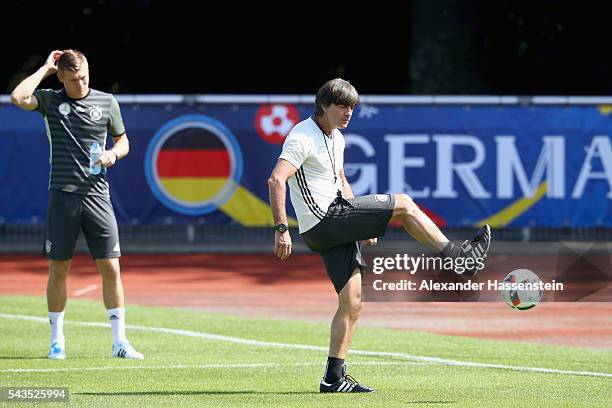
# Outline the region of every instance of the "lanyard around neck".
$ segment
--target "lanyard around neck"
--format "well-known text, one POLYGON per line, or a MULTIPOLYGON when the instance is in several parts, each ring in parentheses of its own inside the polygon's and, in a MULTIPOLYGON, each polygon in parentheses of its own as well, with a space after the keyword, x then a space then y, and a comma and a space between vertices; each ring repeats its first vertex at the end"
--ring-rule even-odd
MULTIPOLYGON (((323 137, 330 162, 332 167, 334 187, 337 182, 337 176, 335 168, 335 139, 333 136, 333 129, 331 134, 332 144, 332 152, 330 153, 327 141, 327 136, 318 121, 315 117, 312 118, 321 132, 323 137)), ((339 189, 337 192, 337 196, 340 197, 343 195, 339 189)))
POLYGON ((326 149, 332 165, 332 170, 334 177, 334 185, 336 184, 337 180, 337 175, 335 169, 335 137, 334 139, 332 135, 332 152, 330 153, 328 146, 327 140, 327 136, 324 135, 324 140, 326 147, 326 149))

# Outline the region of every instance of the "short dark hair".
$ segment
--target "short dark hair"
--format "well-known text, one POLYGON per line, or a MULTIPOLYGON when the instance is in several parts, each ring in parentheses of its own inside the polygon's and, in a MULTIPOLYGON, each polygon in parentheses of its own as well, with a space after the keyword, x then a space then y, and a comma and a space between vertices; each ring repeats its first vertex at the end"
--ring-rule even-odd
POLYGON ((326 82, 317 92, 315 102, 315 116, 322 116, 324 112, 322 107, 329 107, 331 104, 349 106, 354 107, 358 105, 359 101, 359 96, 355 88, 346 80, 340 78, 336 78, 326 82))
POLYGON ((66 71, 66 70, 75 72, 79 70, 84 63, 87 63, 86 57, 79 51, 73 49, 69 49, 63 51, 57 62, 57 69, 62 71, 66 71))

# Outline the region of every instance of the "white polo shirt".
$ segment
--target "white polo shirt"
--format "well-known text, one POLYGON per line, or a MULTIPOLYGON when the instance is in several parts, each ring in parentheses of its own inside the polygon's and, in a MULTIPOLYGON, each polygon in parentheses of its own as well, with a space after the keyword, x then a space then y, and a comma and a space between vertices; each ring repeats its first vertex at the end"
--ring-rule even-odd
POLYGON ((342 189, 342 184, 339 174, 343 168, 345 141, 340 131, 336 128, 332 133, 332 137, 327 138, 311 117, 295 125, 285 140, 280 157, 295 166, 298 170, 288 181, 290 189, 290 196, 293 207, 297 216, 300 233, 306 232, 320 222, 326 213, 329 206, 337 196, 337 191, 342 189), (337 177, 334 183, 334 172, 337 177))

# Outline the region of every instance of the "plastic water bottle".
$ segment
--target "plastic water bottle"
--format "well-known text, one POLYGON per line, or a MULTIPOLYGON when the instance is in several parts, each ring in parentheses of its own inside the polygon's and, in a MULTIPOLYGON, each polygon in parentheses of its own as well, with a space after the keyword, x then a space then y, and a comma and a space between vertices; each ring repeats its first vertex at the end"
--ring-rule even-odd
POLYGON ((99 159, 102 153, 102 150, 100 146, 96 141, 90 146, 90 160, 89 169, 91 175, 96 175, 100 173, 101 169, 101 165, 96 163, 99 159))

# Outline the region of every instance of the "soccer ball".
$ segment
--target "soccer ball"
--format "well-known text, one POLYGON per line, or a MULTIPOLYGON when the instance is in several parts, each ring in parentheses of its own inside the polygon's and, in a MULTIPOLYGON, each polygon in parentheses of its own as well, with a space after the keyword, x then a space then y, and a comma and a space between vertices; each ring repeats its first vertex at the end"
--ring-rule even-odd
POLYGON ((504 300, 512 309, 523 310, 527 310, 533 308, 539 303, 543 296, 543 290, 539 288, 529 289, 530 290, 520 288, 516 289, 508 287, 517 284, 533 284, 538 285, 541 281, 535 273, 527 269, 518 269, 511 272, 504 278, 503 283, 502 296, 504 300))

